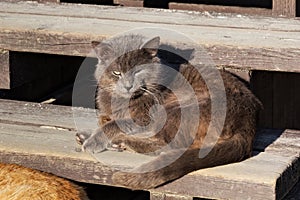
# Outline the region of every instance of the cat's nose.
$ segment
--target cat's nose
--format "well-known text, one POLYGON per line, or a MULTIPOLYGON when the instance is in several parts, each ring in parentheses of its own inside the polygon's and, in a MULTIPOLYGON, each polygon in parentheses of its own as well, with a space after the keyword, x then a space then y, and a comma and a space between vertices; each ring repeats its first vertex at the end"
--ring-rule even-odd
POLYGON ((130 90, 133 86, 130 84, 126 85, 124 85, 124 87, 127 91, 131 91, 130 90))
POLYGON ((122 81, 123 85, 123 88, 127 90, 127 92, 131 91, 129 90, 132 89, 133 85, 133 81, 128 79, 126 79, 122 81))

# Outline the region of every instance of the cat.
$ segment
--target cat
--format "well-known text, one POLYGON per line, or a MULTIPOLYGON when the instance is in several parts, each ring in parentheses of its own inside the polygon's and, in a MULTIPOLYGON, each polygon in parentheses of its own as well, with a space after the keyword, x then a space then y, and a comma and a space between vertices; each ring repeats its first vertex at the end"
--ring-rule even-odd
MULTIPOLYGON (((241 161, 251 155, 253 141, 255 134, 257 115, 261 108, 261 104, 244 83, 234 75, 222 69, 217 71, 223 79, 227 103, 225 123, 222 130, 217 130, 210 136, 218 142, 208 150, 208 155, 203 157, 199 156, 199 152, 209 128, 212 115, 212 97, 204 79, 196 68, 187 59, 174 53, 163 50, 160 46, 165 45, 177 49, 169 44, 160 44, 160 37, 148 38, 141 35, 130 34, 113 38, 100 43, 93 42, 93 47, 99 61, 95 72, 95 76, 98 83, 98 90, 96 96, 96 104, 99 111, 99 128, 92 133, 78 131, 76 139, 82 146, 83 151, 97 153, 106 149, 112 144, 121 145, 138 153, 152 154, 158 156, 153 160, 140 166, 131 172, 119 171, 113 175, 112 180, 114 184, 135 189, 147 189, 157 187, 195 170, 241 161), (192 95, 180 84, 187 84, 179 78, 180 74, 189 83, 196 95, 196 105, 191 101, 192 95), (194 135, 192 122, 196 117, 198 121, 194 135), (183 112, 190 113, 181 119, 183 112), (200 116, 195 110, 200 110, 200 116), (164 107, 157 106, 158 103, 164 107)), ((201 71, 205 71, 207 66, 198 64, 201 71)), ((215 79, 213 75, 207 72, 208 79, 215 79)), ((217 85, 214 90, 222 90, 217 85)))
POLYGON ((71 182, 53 175, 28 168, 24 167, 14 164, 10 164, 0 163, 0 199, 15 200, 32 200, 30 199, 39 200, 88 200, 87 196, 83 189, 71 182))

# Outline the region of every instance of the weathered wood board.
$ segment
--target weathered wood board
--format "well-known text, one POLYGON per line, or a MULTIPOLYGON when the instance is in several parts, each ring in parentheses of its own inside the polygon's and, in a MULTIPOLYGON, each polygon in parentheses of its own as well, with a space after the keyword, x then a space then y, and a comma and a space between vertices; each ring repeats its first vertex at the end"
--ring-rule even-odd
POLYGON ((144 5, 144 1, 142 0, 114 0, 114 4, 122 6, 137 7, 143 7, 144 5))
MULTIPOLYGON (((275 0, 265 1, 262 3, 247 1, 242 2, 230 1, 225 2, 219 1, 215 1, 211 2, 207 1, 195 1, 173 0, 154 1, 150 0, 30 0, 45 3, 51 2, 62 3, 66 2, 69 3, 91 4, 104 5, 115 5, 135 7, 144 7, 142 6, 151 7, 164 8, 184 10, 206 12, 236 13, 241 14, 262 15, 267 16, 294 17, 299 17, 299 6, 297 0, 275 0)), ((27 0, 2 0, 8 2, 25 1, 27 0)))
POLYGON ((296 8, 297 10, 296 4, 298 3, 300 3, 296 1, 298 0, 272 0, 273 2, 273 9, 272 11, 274 15, 278 15, 290 17, 296 17, 296 8))
POLYGON ((10 87, 10 74, 9 57, 9 51, 2 49, 0 49, 0 88, 5 89, 9 89, 10 87))
POLYGON ((113 0, 1 0, 4 1, 9 2, 13 2, 30 1, 42 3, 70 3, 85 4, 108 5, 113 5, 113 0))
MULTIPOLYGON (((75 134, 76 128, 73 116, 74 112, 71 107, 66 107, 14 101, 0 100, 0 162, 17 163, 29 167, 49 172, 64 177, 78 181, 100 184, 112 185, 111 177, 116 169, 130 169, 152 158, 147 156, 126 152, 119 152, 109 151, 91 156, 86 153, 75 151, 78 147, 75 141, 75 134)), ((253 157, 242 162, 223 166, 195 171, 181 178, 166 185, 150 191, 152 200, 157 199, 192 199, 192 197, 232 199, 282 199, 298 181, 300 176, 300 165, 299 161, 300 151, 300 131, 290 130, 281 131, 263 130, 258 133, 254 147, 256 152, 253 157)), ((88 129, 96 126, 91 118, 96 118, 92 109, 72 108, 78 111, 76 115, 78 121, 86 120, 85 125, 88 129)))
MULTIPOLYGON (((300 21, 280 18, 253 17, 249 16, 218 14, 214 15, 202 13, 158 9, 109 7, 105 6, 65 4, 60 5, 54 4, 40 4, 32 2, 20 2, 16 3, 0 2, 0 48, 18 51, 24 51, 67 55, 86 56, 91 50, 91 41, 104 39, 136 28, 147 27, 154 27, 158 29, 168 29, 179 32, 195 41, 196 45, 202 46, 218 65, 247 70, 254 69, 299 72, 298 61, 300 54, 300 21)), ((161 36, 163 40, 168 40, 175 44, 183 41, 166 30, 161 36)))

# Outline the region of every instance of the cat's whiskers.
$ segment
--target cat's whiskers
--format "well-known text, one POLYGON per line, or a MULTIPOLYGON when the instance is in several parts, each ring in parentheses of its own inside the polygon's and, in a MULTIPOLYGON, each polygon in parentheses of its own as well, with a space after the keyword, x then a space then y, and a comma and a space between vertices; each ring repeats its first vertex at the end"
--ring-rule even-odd
POLYGON ((163 96, 161 90, 159 89, 154 85, 155 86, 151 86, 148 90, 152 95, 153 96, 154 96, 156 101, 158 102, 156 103, 161 103, 163 98, 163 96), (151 90, 153 91, 150 91, 151 90))
POLYGON ((115 89, 115 87, 113 86, 106 86, 104 87, 102 86, 98 88, 109 91, 114 91, 115 89))
MULTIPOLYGON (((160 103, 159 99, 158 99, 156 94, 158 93, 153 92, 148 89, 144 87, 140 87, 140 89, 144 91, 154 97, 154 100, 158 103, 160 103)), ((152 89, 154 89, 153 87, 152 89)))

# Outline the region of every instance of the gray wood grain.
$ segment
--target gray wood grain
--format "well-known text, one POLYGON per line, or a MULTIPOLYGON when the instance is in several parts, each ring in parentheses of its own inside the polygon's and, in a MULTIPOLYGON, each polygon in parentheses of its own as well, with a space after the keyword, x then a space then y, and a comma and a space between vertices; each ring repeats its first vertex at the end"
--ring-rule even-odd
POLYGON ((296 0, 284 0, 286 1, 278 0, 272 0, 273 2, 273 11, 272 9, 273 14, 283 16, 292 17, 296 17, 296 0))
MULTIPOLYGON (((100 184, 112 185, 111 177, 116 170, 128 170, 152 159, 153 157, 127 152, 106 151, 102 153, 92 155, 77 151, 78 146, 75 141, 75 126, 71 107, 56 106, 4 100, 0 100, 0 162, 16 163, 78 181, 100 184)), ((292 187, 296 184, 300 176, 300 167, 299 163, 300 151, 300 132, 293 130, 262 130, 258 132, 254 147, 257 153, 252 157, 242 162, 195 171, 179 179, 151 191, 153 199, 162 197, 166 199, 178 198, 187 199, 194 197, 230 199, 280 199, 287 194, 292 187)), ((81 112, 81 120, 92 119, 95 115, 91 109, 75 108, 81 112)), ((87 128, 94 124, 90 122, 85 124, 87 128)))
MULTIPOLYGON (((6 48, 10 50, 49 53, 67 55, 86 56, 91 49, 90 43, 94 40, 101 40, 114 35, 137 28, 146 27, 155 27, 159 29, 168 29, 175 30, 194 40, 196 44, 202 46, 213 59, 217 65, 241 68, 245 70, 254 69, 266 70, 299 72, 298 64, 300 40, 300 22, 295 20, 230 15, 208 15, 201 13, 151 9, 110 7, 90 5, 54 5, 23 2, 14 3, 0 2, 1 21, 0 28, 0 48, 6 48)), ((176 44, 182 41, 175 36, 166 33, 162 35, 163 40, 168 40, 176 44)))
POLYGON ((10 87, 10 76, 9 59, 9 51, 2 49, 0 49, 0 89, 9 89, 10 87))

